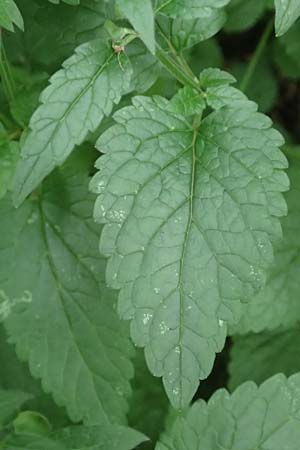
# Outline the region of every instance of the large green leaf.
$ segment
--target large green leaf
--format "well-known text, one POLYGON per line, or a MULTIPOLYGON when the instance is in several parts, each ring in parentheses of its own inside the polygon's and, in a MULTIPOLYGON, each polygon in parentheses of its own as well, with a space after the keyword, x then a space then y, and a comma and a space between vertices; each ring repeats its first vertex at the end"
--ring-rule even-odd
POLYGON ((13 347, 6 342, 6 338, 2 325, 0 329, 0 363, 1 367, 0 376, 0 388, 6 390, 20 390, 31 395, 30 401, 26 401, 26 408, 30 410, 35 411, 47 417, 55 428, 58 427, 65 426, 70 423, 64 408, 59 408, 54 402, 51 396, 43 392, 40 381, 31 377, 27 363, 19 361, 13 347))
POLYGON ((154 22, 154 13, 152 4, 151 0, 143 0, 142 2, 139 0, 117 0, 116 4, 120 11, 131 23, 135 29, 140 35, 145 44, 151 52, 151 53, 155 53, 155 45, 154 22))
POLYGON ((99 194, 95 207, 95 220, 106 224, 102 233, 100 249, 109 259, 107 270, 107 281, 110 286, 121 291, 119 297, 119 313, 123 318, 132 319, 131 334, 135 343, 145 349, 148 365, 154 375, 161 376, 173 406, 183 407, 190 401, 198 385, 198 380, 206 378, 211 371, 216 352, 222 349, 226 333, 226 324, 239 319, 241 310, 240 300, 248 300, 265 282, 265 272, 273 257, 271 242, 282 235, 278 217, 286 213, 286 205, 280 192, 288 189, 288 180, 282 169, 286 167, 286 159, 277 147, 283 142, 279 133, 272 129, 270 119, 256 112, 255 103, 243 101, 241 107, 221 109, 207 116, 198 128, 181 116, 171 112, 169 102, 161 97, 148 98, 137 97, 132 100, 133 106, 121 109, 113 116, 117 123, 100 137, 97 148, 106 155, 99 158, 97 165, 99 172, 94 178, 91 186, 93 191, 99 194))
POLYGON ((279 36, 283 35, 293 24, 297 20, 300 15, 300 5, 299 0, 275 0, 275 6, 276 12, 275 23, 276 35, 279 36))
POLYGON ((22 405, 29 399, 31 398, 30 394, 25 393, 21 391, 13 390, 4 390, 0 389, 0 428, 7 420, 12 418, 19 410, 22 405))
POLYGON ((16 436, 12 436, 5 441, 5 448, 9 450, 84 450, 88 449, 93 450, 131 450, 141 443, 148 439, 140 433, 125 426, 113 425, 103 427, 92 427, 76 426, 63 429, 46 438, 32 435, 16 436))
POLYGON ((216 392, 207 404, 202 401, 195 403, 190 409, 187 414, 177 419, 171 429, 156 446, 156 450, 270 450, 298 450, 300 439, 299 417, 300 413, 300 375, 298 374, 287 379, 282 374, 271 378, 258 388, 254 383, 250 382, 243 384, 231 395, 223 389, 216 392))
POLYGON ((15 0, 1 0, 0 5, 0 26, 5 28, 11 31, 14 31, 14 24, 18 26, 19 28, 23 30, 24 26, 23 19, 21 14, 17 6, 14 1, 15 0))
POLYGON ((57 403, 66 407, 72 420, 93 424, 111 421, 123 421, 127 407, 126 395, 130 392, 129 379, 133 375, 132 365, 129 359, 132 349, 128 337, 127 327, 120 323, 114 310, 115 299, 113 293, 104 287, 105 261, 98 256, 97 236, 99 231, 91 219, 93 198, 88 195, 87 163, 75 161, 67 164, 64 169, 58 170, 19 209, 15 209, 8 197, 0 203, 1 224, 0 229, 0 285, 3 292, 14 306, 6 322, 6 326, 11 342, 15 344, 19 357, 29 361, 31 373, 42 380, 44 390, 52 393, 57 403))
POLYGON ((252 333, 244 336, 235 336, 233 339, 233 346, 231 350, 229 370, 230 376, 229 386, 232 390, 245 381, 252 380, 259 384, 268 378, 278 373, 282 373, 288 376, 300 371, 300 331, 298 327, 297 329, 285 331, 279 330, 257 334, 252 333))
POLYGON ((291 327, 300 322, 300 306, 299 302, 300 290, 299 280, 300 274, 300 236, 298 231, 300 222, 300 165, 299 161, 291 161, 288 173, 291 183, 291 190, 285 194, 288 206, 288 215, 282 219, 283 239, 275 246, 275 260, 269 271, 266 285, 258 295, 248 304, 244 306, 244 310, 241 321, 233 328, 233 332, 242 333, 247 333, 250 331, 258 332, 266 329, 275 329, 281 326, 286 327, 291 327))
POLYGON ((167 15, 173 17, 181 17, 187 19, 194 19, 200 17, 209 17, 213 10, 217 9, 222 8, 228 4, 231 0, 157 0, 156 12, 167 15))
POLYGON ((63 68, 50 79, 51 83, 41 95, 41 104, 32 117, 30 124, 31 131, 28 136, 22 149, 22 158, 17 168, 14 180, 14 193, 15 203, 20 204, 54 168, 64 162, 75 146, 83 142, 89 131, 94 131, 99 125, 103 117, 110 114, 114 104, 119 102, 123 93, 128 90, 132 72, 130 64, 125 58, 122 69, 109 43, 103 40, 94 40, 77 48, 76 53, 63 64, 63 68))

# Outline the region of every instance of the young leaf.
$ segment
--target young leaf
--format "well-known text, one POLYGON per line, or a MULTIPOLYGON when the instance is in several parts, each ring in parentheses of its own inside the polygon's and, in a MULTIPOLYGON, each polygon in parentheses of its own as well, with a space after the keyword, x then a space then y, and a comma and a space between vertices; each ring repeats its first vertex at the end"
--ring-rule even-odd
POLYGON ((156 450, 204 450, 239 449, 248 450, 257 449, 280 450, 286 448, 298 450, 300 438, 299 416, 300 410, 300 375, 298 374, 287 379, 282 375, 278 375, 270 379, 258 388, 252 381, 242 385, 231 395, 224 389, 217 391, 207 404, 202 401, 196 402, 184 416, 177 419, 172 429, 163 436, 161 443, 157 443, 156 450))
POLYGON ((100 137, 97 146, 105 155, 98 160, 99 173, 95 175, 91 187, 94 192, 99 194, 95 207, 95 220, 105 224, 101 239, 101 250, 109 259, 107 270, 107 281, 110 286, 121 291, 119 297, 119 314, 127 319, 132 318, 131 335, 136 344, 145 348, 147 362, 153 374, 162 377, 167 392, 173 405, 180 409, 190 401, 198 385, 198 380, 206 378, 211 370, 215 355, 223 346, 226 333, 226 323, 238 320, 240 313, 240 300, 249 299, 264 283, 266 269, 272 261, 272 242, 282 234, 278 218, 287 211, 281 192, 288 188, 288 180, 282 169, 286 167, 286 160, 277 147, 283 143, 282 137, 271 126, 270 119, 256 112, 255 104, 244 102, 241 108, 224 108, 207 116, 196 130, 184 117, 169 112, 170 102, 160 97, 149 98, 135 97, 132 105, 119 111, 113 116, 117 123, 100 137), (261 246, 266 250, 262 255, 261 246))
POLYGON ((142 2, 139 0, 117 0, 116 4, 122 14, 130 21, 132 25, 139 34, 151 53, 155 54, 155 45, 154 22, 154 13, 152 4, 151 0, 143 0, 142 2))
POLYGON ((108 42, 101 40, 94 40, 77 48, 74 55, 63 64, 63 68, 51 78, 50 84, 42 94, 41 99, 42 103, 32 117, 30 124, 31 131, 28 136, 22 149, 22 158, 17 167, 14 182, 14 201, 18 206, 56 166, 63 163, 76 145, 82 143, 89 131, 94 131, 99 125, 103 117, 110 114, 114 104, 119 102, 123 93, 128 89, 131 76, 131 66, 126 58, 122 64, 124 68, 120 67, 116 57, 108 42))
POLYGON ((228 4, 231 0, 158 0, 157 3, 156 13, 159 13, 167 15, 171 17, 181 17, 185 19, 193 19, 201 17, 209 17, 213 10, 217 9, 222 8, 228 4))
POLYGON ((196 114, 202 114, 202 113, 206 107, 206 104, 203 96, 199 95, 197 91, 190 87, 186 86, 178 91, 178 93, 172 98, 170 102, 169 109, 176 114, 180 114, 184 116, 190 116, 196 114))
MULTIPOLYGON (((300 271, 300 256, 299 252, 300 244, 300 236, 298 232, 300 220, 300 205, 299 201, 300 191, 300 165, 299 161, 291 161, 290 167, 288 173, 291 183, 291 188, 286 194, 286 199, 288 206, 288 215, 282 219, 283 239, 275 246, 275 259, 269 271, 266 285, 262 291, 248 304, 244 306, 244 310, 241 321, 233 328, 233 332, 238 333, 259 332, 265 329, 273 330, 281 326, 286 327, 291 327, 300 322, 300 307, 299 303, 300 287, 299 283, 300 271)), ((262 254, 266 248, 261 247, 262 254)))
POLYGON ((37 192, 17 210, 12 206, 9 197, 0 203, 1 218, 0 259, 0 284, 2 291, 16 304, 5 323, 11 343, 15 343, 18 356, 29 363, 33 376, 41 379, 45 390, 52 393, 57 403, 66 407, 73 422, 83 420, 88 424, 105 423, 109 421, 124 421, 127 408, 126 396, 130 393, 129 381, 133 372, 130 360, 132 349, 128 337, 127 327, 120 323, 114 310, 115 299, 113 293, 105 288, 104 281, 105 261, 98 256, 97 230, 91 218, 92 199, 87 190, 88 178, 87 174, 88 168, 84 160, 72 160, 62 169, 57 171, 43 184, 42 192, 37 192))
POLYGON ((10 31, 14 31, 14 24, 17 25, 22 31, 24 28, 24 24, 22 16, 17 6, 14 1, 15 0, 1 0, 0 5, 0 27, 4 27, 10 31))
POLYGON ((11 419, 13 415, 17 413, 22 405, 31 398, 31 395, 20 391, 14 390, 16 391, 10 390, 4 390, 0 389, 0 426, 4 424, 7 420, 11 419))
POLYGON ((208 39, 215 35, 222 27, 226 20, 226 15, 223 10, 217 9, 219 10, 212 10, 208 17, 201 17, 197 19, 188 20, 179 18, 174 19, 174 20, 164 16, 158 17, 158 22, 161 29, 171 42, 174 47, 179 51, 191 47, 200 42, 208 39))
POLYGON ((233 344, 230 355, 230 362, 229 367, 230 379, 229 383, 230 389, 235 389, 237 386, 250 379, 259 384, 263 382, 270 377, 278 373, 282 373, 288 376, 300 371, 300 361, 299 357, 300 339, 300 333, 299 328, 291 330, 277 330, 273 332, 267 332, 259 334, 251 334, 243 336, 235 336, 233 339, 233 344))
POLYGON ((300 15, 300 5, 299 0, 275 0, 275 10, 276 8, 275 24, 276 36, 280 36, 287 32, 288 30, 298 18, 300 15))
POLYGON ((96 426, 92 427, 76 426, 65 428, 54 433, 47 438, 43 438, 38 436, 33 435, 13 436, 5 441, 5 448, 8 450, 79 450, 87 449, 100 450, 131 450, 147 440, 145 436, 138 432, 125 426, 115 425, 108 425, 102 427, 96 426))

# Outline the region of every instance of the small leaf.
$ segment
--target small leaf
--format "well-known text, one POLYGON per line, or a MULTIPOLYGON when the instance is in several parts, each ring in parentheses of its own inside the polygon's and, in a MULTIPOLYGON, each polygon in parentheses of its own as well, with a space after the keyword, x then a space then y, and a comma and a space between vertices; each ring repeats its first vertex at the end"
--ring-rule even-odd
POLYGON ((32 435, 32 434, 41 436, 49 434, 51 430, 51 426, 49 422, 46 417, 36 412, 32 411, 24 411, 19 413, 13 422, 14 432, 17 434, 28 434, 32 435))
POLYGON ((190 87, 184 87, 178 91, 178 93, 174 96, 170 102, 169 109, 176 114, 180 114, 184 116, 190 116, 196 114, 201 114, 204 110, 206 106, 205 102, 204 97, 199 94, 196 90, 190 87))
POLYGON ((1 219, 0 230, 0 287, 7 297, 14 301, 15 306, 5 323, 10 342, 15 344, 18 356, 29 362, 30 370, 34 377, 41 378, 45 391, 52 393, 57 403, 66 407, 72 420, 94 425, 111 421, 124 422, 127 409, 127 397, 130 392, 129 380, 133 374, 131 360, 132 350, 126 324, 121 323, 114 310, 114 293, 106 288, 104 283, 105 261, 98 255, 98 229, 91 219, 93 199, 88 193, 88 166, 85 153, 80 153, 85 158, 75 156, 61 169, 52 174, 43 185, 42 192, 36 192, 18 209, 13 208, 9 196, 0 202, 1 219), (22 299, 26 290, 30 296, 26 304, 22 299))
POLYGON ((236 82, 236 79, 230 74, 217 68, 209 68, 203 70, 200 75, 200 86, 206 89, 213 87, 216 87, 226 85, 232 84, 232 83, 236 82))
POLYGON ((11 419, 14 414, 16 414, 22 405, 31 398, 31 395, 20 391, 14 390, 4 390, 0 389, 0 425, 3 425, 7 420, 11 419))
POLYGON ((286 213, 286 205, 280 192, 288 189, 288 180, 283 170, 288 163, 278 148, 284 142, 279 133, 272 129, 270 119, 256 112, 255 103, 243 101, 242 107, 225 107, 205 117, 198 129, 182 116, 169 112, 170 102, 160 97, 134 97, 132 106, 120 110, 113 116, 117 123, 100 137, 96 147, 104 154, 97 162, 99 173, 94 176, 91 187, 98 196, 95 207, 95 219, 104 224, 100 246, 101 252, 109 258, 106 275, 108 285, 119 290, 119 314, 126 319, 131 319, 131 335, 136 345, 144 347, 148 366, 154 375, 163 377, 164 386, 173 405, 178 408, 186 406, 198 387, 198 380, 206 378, 211 371, 216 353, 223 348, 227 324, 239 319, 241 311, 240 300, 250 299, 264 284, 266 271, 273 259, 272 242, 282 236, 278 217, 286 213), (266 251, 262 256, 260 246, 262 241, 266 251))
POLYGON ((130 21, 132 25, 139 34, 151 53, 155 54, 155 45, 154 22, 154 14, 151 0, 117 0, 116 4, 119 9, 124 16, 130 21))
POLYGON ((299 356, 300 340, 299 326, 297 328, 290 330, 277 329, 272 332, 266 332, 258 334, 251 333, 243 336, 234 336, 230 356, 229 372, 230 376, 229 385, 230 389, 235 389, 237 386, 250 379, 259 384, 260 384, 270 377, 276 374, 281 373, 288 376, 300 371, 300 360, 299 356))
POLYGON ((201 400, 195 403, 183 417, 179 417, 170 431, 163 435, 161 442, 157 444, 156 450, 207 450, 236 449, 240 450, 265 449, 271 450, 298 449, 300 440, 299 416, 300 412, 300 374, 296 374, 288 379, 282 375, 278 375, 268 380, 258 388, 252 381, 242 385, 231 395, 224 389, 217 391, 207 404, 201 400))
POLYGON ((74 55, 63 64, 63 68, 51 78, 50 84, 42 94, 41 99, 42 103, 31 118, 30 125, 31 130, 22 149, 22 158, 17 167, 14 182, 14 198, 16 205, 20 205, 23 201, 54 168, 64 162, 75 146, 83 142, 89 131, 94 131, 99 125, 104 117, 110 114, 114 104, 119 102, 124 92, 128 90, 132 72, 131 67, 127 59, 123 61, 123 69, 121 69, 116 56, 108 43, 102 40, 94 40, 77 48, 74 55))
POLYGON ((14 24, 17 25, 22 31, 24 28, 24 24, 22 16, 17 6, 14 1, 15 0, 1 0, 0 5, 0 26, 5 28, 9 30, 10 31, 14 31, 14 24))
POLYGON ((276 8, 275 24, 276 36, 280 36, 287 32, 288 30, 298 18, 300 15, 300 5, 299 0, 275 0, 275 10, 276 8))

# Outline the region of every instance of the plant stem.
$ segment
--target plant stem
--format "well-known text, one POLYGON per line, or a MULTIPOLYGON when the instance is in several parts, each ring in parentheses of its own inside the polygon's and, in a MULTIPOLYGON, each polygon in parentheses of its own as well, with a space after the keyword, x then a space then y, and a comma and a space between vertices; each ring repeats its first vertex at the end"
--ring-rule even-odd
POLYGON ((9 100, 13 100, 15 96, 15 93, 16 89, 14 80, 9 62, 7 58, 5 49, 3 43, 2 34, 2 30, 0 30, 0 74, 3 84, 5 90, 8 98, 9 100))
POLYGON ((249 64, 242 80, 240 84, 240 89, 244 92, 246 91, 248 86, 255 71, 257 65, 260 59, 268 41, 273 29, 273 17, 268 23, 262 35, 254 53, 249 64))
POLYGON ((195 77, 192 77, 186 73, 185 69, 182 65, 178 65, 160 46, 156 46, 156 55, 157 57, 165 67, 179 82, 185 86, 187 85, 195 89, 200 93, 202 93, 200 86, 195 77))

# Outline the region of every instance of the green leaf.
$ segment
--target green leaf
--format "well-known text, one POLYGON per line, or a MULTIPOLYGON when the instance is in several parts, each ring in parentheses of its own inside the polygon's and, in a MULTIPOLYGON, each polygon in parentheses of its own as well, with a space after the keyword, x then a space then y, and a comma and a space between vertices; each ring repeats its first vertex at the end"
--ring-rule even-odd
POLYGON ((280 36, 287 32, 289 28, 293 25, 300 15, 300 4, 298 0, 275 0, 275 10, 276 8, 275 24, 276 36, 280 36))
POLYGON ((139 0, 117 0, 116 4, 119 9, 124 16, 130 21, 132 25, 139 34, 151 53, 155 54, 155 45, 154 22, 154 13, 152 4, 151 0, 143 0, 142 2, 139 0))
POLYGON ((24 434, 46 436, 51 432, 51 425, 46 417, 34 411, 24 411, 20 412, 13 422, 14 432, 17 434, 24 434))
POLYGON ((131 336, 138 346, 144 347, 148 366, 154 375, 163 377, 164 386, 173 405, 180 409, 190 401, 198 386, 198 380, 206 378, 212 369, 215 353, 223 348, 227 324, 240 318, 240 299, 249 299, 264 283, 266 270, 273 258, 272 242, 282 235, 278 217, 286 213, 286 205, 280 192, 288 189, 288 180, 282 169, 286 167, 287 161, 278 148, 283 142, 279 133, 272 129, 270 119, 256 112, 255 104, 243 102, 242 108, 223 108, 207 116, 197 130, 183 117, 168 111, 171 103, 160 97, 149 98, 137 97, 132 100, 133 106, 121 109, 113 116, 117 124, 100 137, 96 147, 105 154, 97 162, 98 173, 93 179, 91 187, 98 196, 95 207, 95 220, 106 224, 102 233, 100 248, 102 253, 108 257, 107 278, 108 285, 121 291, 119 295, 119 313, 123 318, 132 319, 131 336), (266 249, 261 255, 261 245, 266 249))
MULTIPOLYGON (((291 163, 288 172, 291 183, 291 188, 286 194, 286 199, 288 206, 288 215, 282 219, 283 238, 275 247, 275 259, 268 273, 266 286, 262 290, 250 303, 243 306, 243 312, 242 319, 232 331, 240 333, 247 333, 251 331, 259 332, 265 329, 275 329, 281 326, 286 327, 291 327, 300 322, 300 307, 299 302, 300 288, 299 284, 300 270, 300 236, 298 232, 300 220, 300 206, 299 202, 300 190, 300 162, 291 160, 291 163)), ((261 252, 265 253, 265 248, 261 246, 261 252)))
POLYGON ((259 334, 252 334, 241 336, 234 336, 233 340, 233 344, 230 355, 230 362, 229 367, 230 379, 229 383, 230 389, 235 389, 237 386, 250 379, 259 384, 263 382, 270 377, 278 373, 282 373, 288 376, 300 371, 299 346, 300 348, 300 333, 299 328, 292 330, 276 330, 273 332, 267 332, 259 334))
POLYGON ((128 419, 130 426, 146 434, 150 438, 152 442, 149 442, 149 447, 144 447, 146 448, 153 449, 153 442, 157 441, 160 433, 163 431, 164 423, 166 417, 169 409, 169 403, 164 391, 161 380, 153 377, 146 366, 143 353, 140 349, 136 354, 134 362, 135 372, 135 377, 132 382, 133 393, 130 402, 130 408, 128 416, 128 419))
POLYGON ((19 158, 19 144, 14 141, 10 141, 6 138, 2 139, 0 135, 0 199, 3 198, 7 191, 7 190, 11 188, 12 180, 17 162, 19 158))
POLYGON ((228 19, 225 26, 226 31, 233 32, 239 32, 247 30, 253 26, 261 18, 267 7, 268 0, 231 0, 226 10, 228 14, 228 19))
MULTIPOLYGON (((80 0, 61 0, 64 2, 69 5, 78 5, 80 4, 80 0)), ((60 0, 48 0, 52 3, 55 4, 59 4, 60 2, 60 0)))
POLYGON ((1 0, 0 5, 0 26, 5 28, 9 30, 10 31, 14 31, 14 24, 17 25, 22 31, 24 28, 24 24, 22 16, 17 6, 13 0, 1 0))
POLYGON ((285 77, 294 78, 298 79, 300 76, 300 63, 299 59, 300 45, 300 22, 297 21, 288 32, 277 40, 275 50, 275 59, 285 77))
POLYGON ((176 114, 180 114, 184 116, 190 116, 196 114, 202 114, 206 106, 205 102, 204 97, 200 95, 197 91, 192 88, 187 86, 179 90, 175 96, 174 96, 170 102, 169 109, 176 114))
POLYGON ((88 449, 99 450, 131 450, 141 443, 147 440, 145 436, 138 432, 125 426, 113 425, 108 425, 101 427, 97 426, 91 427, 78 426, 70 427, 60 430, 47 438, 43 438, 36 436, 15 436, 5 441, 5 448, 8 450, 78 450, 88 449))
POLYGON ((5 295, 10 298, 14 306, 5 324, 10 342, 16 344, 17 353, 20 358, 28 361, 32 375, 41 379, 46 392, 51 392, 59 406, 65 405, 72 421, 83 421, 88 424, 105 423, 109 421, 124 421, 127 408, 127 396, 130 392, 129 380, 133 374, 132 365, 129 358, 132 354, 132 347, 129 341, 127 327, 120 323, 114 310, 115 298, 112 291, 107 290, 104 283, 105 261, 98 256, 98 229, 91 219, 93 198, 88 193, 87 163, 82 159, 72 159, 63 169, 58 170, 46 180, 42 187, 42 192, 37 191, 17 210, 12 206, 9 197, 0 203, 1 224, 0 229, 0 286, 5 295), (26 303, 22 300, 27 292, 26 303))
POLYGON ((179 51, 191 47, 200 42, 207 40, 216 34, 223 26, 226 20, 226 15, 223 10, 217 9, 219 10, 212 10, 209 16, 196 19, 187 20, 180 18, 172 19, 162 16, 158 18, 158 22, 161 29, 171 42, 174 47, 179 51))
POLYGON ((29 370, 28 365, 18 360, 13 347, 6 342, 6 337, 1 326, 0 331, 0 361, 1 365, 0 378, 0 388, 7 390, 20 390, 31 395, 30 401, 26 401, 26 409, 31 409, 45 416, 50 420, 54 427, 59 427, 66 426, 69 422, 69 420, 64 409, 57 406, 50 395, 44 393, 41 386, 40 382, 31 376, 29 370))
MULTIPOLYGON (((255 75, 250 81, 245 92, 245 93, 249 98, 257 103, 260 111, 265 112, 270 111, 276 103, 278 97, 279 89, 278 82, 272 70, 272 66, 267 60, 267 55, 264 55, 262 62, 256 66, 255 75)), ((240 83, 247 69, 247 64, 241 63, 237 63, 230 67, 230 70, 240 83)))
POLYGON ((193 19, 201 17, 209 17, 213 10, 217 9, 222 8, 228 4, 231 0, 158 0, 157 3, 156 13, 159 13, 167 15, 171 17, 181 17, 187 19, 193 19))
POLYGON ((99 125, 104 117, 110 114, 114 104, 119 102, 123 93, 128 89, 132 72, 131 66, 126 58, 123 63, 123 70, 119 65, 118 61, 108 42, 101 40, 94 40, 77 48, 74 55, 63 64, 63 68, 52 77, 49 86, 41 95, 41 104, 32 117, 30 124, 31 131, 28 136, 22 149, 22 158, 17 167, 14 182, 14 200, 16 205, 20 205, 22 202, 55 167, 62 164, 76 146, 83 142, 89 131, 94 131, 99 125))
POLYGON ((204 70, 203 70, 200 75, 200 85, 205 89, 212 88, 210 87, 215 87, 232 84, 236 81, 234 77, 230 74, 217 68, 209 68, 204 70))
POLYGON ((0 389, 0 425, 2 425, 14 415, 18 412, 20 408, 27 400, 31 398, 30 394, 15 390, 4 390, 0 389))
POLYGON ((8 46, 7 51, 12 59, 20 65, 20 60, 29 62, 28 66, 38 65, 40 67, 46 67, 52 73, 57 70, 65 59, 71 55, 77 46, 93 39, 104 37, 105 33, 103 27, 106 15, 106 8, 103 1, 85 0, 83 4, 73 7, 64 3, 58 5, 54 5, 46 1, 40 2, 39 6, 33 2, 22 2, 21 7, 24 21, 31 26, 25 27, 25 33, 21 34, 11 34, 6 42, 8 46))
POLYGON ((278 375, 270 379, 258 388, 252 381, 242 385, 231 395, 224 389, 217 391, 207 404, 202 401, 196 402, 184 416, 177 419, 171 431, 163 438, 162 442, 157 444, 156 450, 232 450, 236 449, 240 450, 265 449, 271 450, 298 449, 300 438, 299 416, 300 410, 300 375, 298 374, 287 379, 282 375, 278 375))

